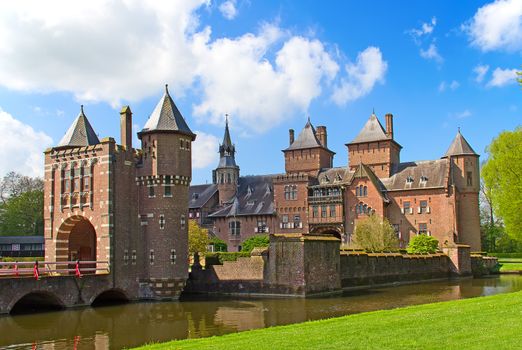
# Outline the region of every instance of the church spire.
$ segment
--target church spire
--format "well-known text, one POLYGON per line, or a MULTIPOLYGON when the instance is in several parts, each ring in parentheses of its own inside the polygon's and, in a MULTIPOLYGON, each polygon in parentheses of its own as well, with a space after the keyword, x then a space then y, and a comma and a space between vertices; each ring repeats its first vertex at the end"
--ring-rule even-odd
POLYGON ((235 146, 232 142, 228 122, 228 113, 225 116, 225 130, 224 134, 223 141, 219 148, 220 157, 220 161, 218 167, 218 168, 225 167, 236 167, 235 158, 235 146))

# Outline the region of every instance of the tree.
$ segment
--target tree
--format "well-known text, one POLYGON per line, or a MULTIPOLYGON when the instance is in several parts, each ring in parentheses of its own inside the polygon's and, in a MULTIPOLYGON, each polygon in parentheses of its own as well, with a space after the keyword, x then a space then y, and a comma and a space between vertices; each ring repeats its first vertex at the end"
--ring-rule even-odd
POLYGON ((495 215, 501 218, 504 224, 506 233, 511 237, 515 239, 522 239, 522 194, 522 158, 522 128, 519 127, 513 131, 507 131, 500 133, 498 137, 488 146, 489 158, 482 168, 482 175, 486 187, 489 189, 495 215))
POLYGON ((363 249, 373 251, 381 251, 397 249, 399 245, 397 237, 394 229, 386 218, 382 218, 374 214, 372 214, 367 218, 357 223, 357 224, 354 234, 354 241, 355 245, 363 249))
POLYGON ((408 245, 407 251, 411 254, 420 254, 433 253, 437 252, 438 248, 438 240, 431 236, 423 234, 418 234, 420 235, 413 236, 408 245))
POLYGON ((208 230, 201 227, 198 224, 195 220, 189 220, 188 235, 189 253, 203 253, 207 251, 207 247, 209 243, 208 230))
POLYGON ((44 226, 43 225, 43 190, 33 190, 31 191, 25 192, 15 197, 10 197, 6 203, 1 205, 0 214, 0 235, 43 235, 44 226))
POLYGON ((34 191, 43 191, 43 180, 37 177, 35 178, 28 177, 15 172, 8 172, 0 181, 0 200, 4 205, 10 198, 14 198, 19 196, 25 192, 34 191))
POLYGON ((216 237, 214 237, 210 239, 209 244, 214 246, 214 251, 217 252, 227 252, 227 246, 226 242, 216 237))
POLYGON ((247 239, 243 242, 241 247, 241 251, 250 252, 255 248, 258 247, 268 247, 269 245, 269 236, 265 234, 261 234, 259 235, 255 235, 247 239))

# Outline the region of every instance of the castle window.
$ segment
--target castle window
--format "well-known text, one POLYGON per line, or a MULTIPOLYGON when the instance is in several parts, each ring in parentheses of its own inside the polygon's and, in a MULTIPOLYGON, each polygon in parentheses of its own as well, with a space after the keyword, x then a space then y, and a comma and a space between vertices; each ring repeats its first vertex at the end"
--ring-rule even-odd
POLYGON ((230 221, 229 224, 229 234, 236 236, 239 236, 241 227, 240 221, 230 221))
POLYGON ((318 206, 313 206, 312 209, 312 217, 316 218, 317 216, 318 218, 318 206))
POLYGON ((266 219, 262 218, 258 218, 257 221, 257 233, 265 233, 267 232, 267 228, 266 219))
POLYGON ((136 264, 137 256, 137 254, 136 250, 132 250, 131 259, 131 264, 134 265, 136 264))
POLYGON ((418 235, 419 234, 428 234, 427 225, 427 223, 419 223, 418 235))
POLYGON ((180 140, 180 149, 184 149, 184 140, 180 140))
POLYGON ((164 196, 167 197, 172 197, 172 188, 171 184, 172 184, 171 176, 170 175, 166 175, 164 179, 164 196))
POLYGON ((150 265, 154 265, 155 256, 154 251, 155 250, 150 250, 149 257, 149 259, 150 265))
POLYGON ((183 229, 185 229, 186 224, 186 220, 185 215, 181 215, 180 222, 182 230, 183 229))
POLYGON ((467 173, 467 186, 473 186, 473 182, 472 173, 473 172, 469 171, 467 173))
POLYGON ((129 255, 129 254, 128 250, 124 250, 123 261, 124 261, 124 265, 128 265, 129 255))
POLYGON ((170 260, 171 264, 175 264, 176 262, 176 258, 177 258, 176 254, 176 250, 175 249, 171 249, 170 256, 170 260))
POLYGON ((227 183, 232 183, 231 175, 229 172, 227 175, 227 183))
POLYGON ((334 205, 330 205, 330 217, 336 217, 336 206, 334 205))
POLYGON ((322 218, 326 218, 327 216, 327 209, 326 205, 322 205, 321 208, 321 216, 322 218))
POLYGON ((366 197, 367 195, 367 186, 364 186, 363 189, 363 197, 366 197))
POLYGON ((365 203, 363 206, 363 210, 361 211, 365 214, 368 214, 369 213, 369 209, 367 205, 365 203))
POLYGON ((297 215, 294 215, 294 228, 302 228, 301 222, 301 218, 299 214, 295 214, 297 215))
POLYGON ((155 193, 154 186, 152 180, 149 180, 148 187, 148 193, 149 191, 148 195, 150 199, 151 198, 155 197, 155 193))
POLYGON ((411 214, 411 206, 410 201, 404 201, 403 204, 403 214, 411 214))
POLYGON ((81 190, 80 187, 80 180, 81 179, 77 178, 75 179, 74 180, 74 190, 75 192, 79 192, 81 190))
POLYGON ((285 200, 297 200, 297 186, 295 185, 287 185, 286 187, 285 185, 284 192, 285 200))
POLYGON ((428 211, 428 202, 425 200, 421 200, 420 203, 419 209, 419 213, 427 213, 428 211))
POLYGON ((90 177, 84 177, 83 182, 83 191, 85 192, 89 191, 90 183, 90 177))
POLYGON ((65 179, 64 182, 65 193, 66 192, 71 192, 71 185, 70 185, 71 183, 69 179, 65 179))
POLYGON ((165 219, 164 215, 160 215, 159 218, 159 226, 162 231, 165 227, 165 219))
POLYGON ((412 177, 411 175, 407 177, 406 182, 408 184, 412 184, 414 181, 413 175, 412 177))

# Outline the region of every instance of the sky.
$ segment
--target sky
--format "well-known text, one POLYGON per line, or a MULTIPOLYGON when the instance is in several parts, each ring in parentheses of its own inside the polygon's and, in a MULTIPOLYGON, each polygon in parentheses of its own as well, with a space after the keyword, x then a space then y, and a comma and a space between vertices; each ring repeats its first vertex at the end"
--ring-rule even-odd
POLYGON ((43 176, 43 151, 59 142, 83 105, 87 116, 100 138, 112 135, 119 143, 119 111, 123 105, 131 105, 134 132, 141 130, 168 83, 172 97, 197 137, 193 149, 193 184, 212 182, 211 170, 217 166, 219 144, 223 136, 225 113, 229 116, 232 137, 237 149, 236 160, 243 175, 284 173, 283 149, 288 146, 288 129, 302 130, 309 116, 314 125, 327 126, 329 148, 336 152, 334 167, 347 165, 346 144, 355 138, 374 109, 383 124, 386 112, 394 114, 394 138, 403 146, 401 161, 438 159, 443 156, 460 127, 463 134, 483 160, 487 158, 486 147, 499 132, 516 128, 522 121, 522 91, 516 81, 516 69, 522 69, 522 0, 474 1, 333 1, 177 0, 168 2, 131 0, 74 2, 69 0, 31 1, 0 1, 0 177, 12 170, 31 176, 43 176))

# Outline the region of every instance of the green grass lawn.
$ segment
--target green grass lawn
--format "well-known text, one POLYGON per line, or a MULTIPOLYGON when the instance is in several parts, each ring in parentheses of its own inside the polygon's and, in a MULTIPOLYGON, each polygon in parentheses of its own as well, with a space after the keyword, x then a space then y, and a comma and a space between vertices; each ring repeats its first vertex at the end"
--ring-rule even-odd
POLYGON ((500 269, 500 272, 513 271, 522 271, 522 262, 520 263, 501 263, 502 265, 500 269))
POLYGON ((236 333, 216 337, 177 341, 161 344, 146 345, 140 349, 156 349, 309 349, 513 349, 520 348, 522 343, 522 292, 416 306, 404 308, 357 314, 343 317, 236 333))

